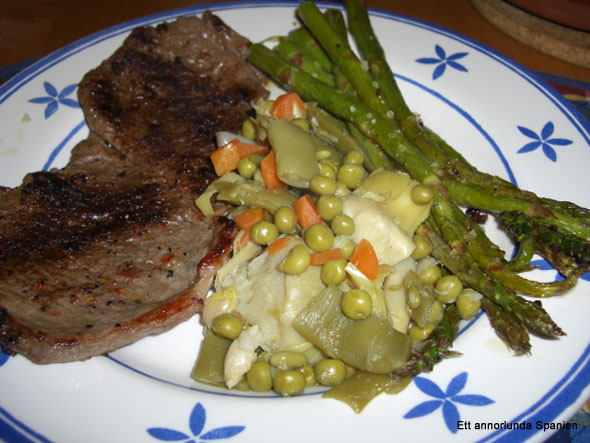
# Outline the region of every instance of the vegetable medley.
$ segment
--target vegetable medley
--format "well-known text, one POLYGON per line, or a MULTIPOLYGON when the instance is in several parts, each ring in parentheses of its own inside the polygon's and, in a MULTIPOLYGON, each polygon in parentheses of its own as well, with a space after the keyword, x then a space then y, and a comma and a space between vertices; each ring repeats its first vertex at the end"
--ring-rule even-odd
POLYGON ((465 320, 474 317, 480 309, 482 295, 464 286, 431 256, 432 242, 417 231, 429 214, 434 195, 431 189, 399 171, 376 168, 362 143, 350 135, 343 123, 311 103, 305 104, 296 93, 286 93, 273 100, 255 103, 256 117, 243 122, 241 134, 219 133, 218 149, 210 156, 219 177, 195 203, 207 217, 222 208, 238 227, 231 259, 217 272, 215 292, 206 299, 202 316, 207 331, 192 376, 197 381, 229 388, 262 392, 274 390, 278 395, 295 395, 317 385, 332 387, 326 395, 341 399, 359 412, 375 394, 403 389, 412 374, 403 371, 415 354, 426 350, 433 331, 445 321, 449 322, 449 306, 465 320))

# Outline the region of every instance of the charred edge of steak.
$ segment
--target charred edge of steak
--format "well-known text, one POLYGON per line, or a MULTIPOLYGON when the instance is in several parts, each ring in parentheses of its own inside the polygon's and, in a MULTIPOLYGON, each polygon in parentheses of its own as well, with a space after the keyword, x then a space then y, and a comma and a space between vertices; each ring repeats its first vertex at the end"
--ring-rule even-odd
POLYGON ((141 183, 124 190, 110 188, 103 184, 94 186, 88 185, 88 176, 81 173, 66 176, 49 172, 38 172, 30 175, 30 181, 22 185, 20 210, 25 212, 18 218, 25 223, 14 224, 11 234, 0 236, 0 263, 6 261, 8 257, 26 259, 42 255, 49 259, 61 257, 65 253, 77 251, 86 248, 90 243, 105 238, 114 232, 126 229, 132 225, 146 226, 156 221, 166 219, 170 202, 161 199, 162 187, 155 183, 141 183))
POLYGON ((235 222, 224 217, 219 217, 218 221, 220 228, 217 241, 213 247, 201 261, 199 264, 199 274, 205 273, 209 270, 217 270, 231 251, 233 247, 233 242, 235 235, 235 222))

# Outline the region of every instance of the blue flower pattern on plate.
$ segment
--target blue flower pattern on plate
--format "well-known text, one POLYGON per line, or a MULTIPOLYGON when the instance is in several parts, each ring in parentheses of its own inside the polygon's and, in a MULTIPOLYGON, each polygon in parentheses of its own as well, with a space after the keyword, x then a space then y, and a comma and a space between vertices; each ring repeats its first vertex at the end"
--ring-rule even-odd
POLYGON ((516 152, 520 154, 531 152, 541 147, 544 154, 547 158, 554 162, 557 160, 557 155, 552 146, 566 146, 572 144, 571 140, 563 138, 551 138, 554 131, 554 124, 549 120, 543 127, 540 134, 538 134, 534 131, 528 128, 521 126, 517 126, 518 130, 527 137, 533 140, 533 141, 526 144, 516 152))
POLYGON ((407 419, 421 417, 429 414, 435 411, 442 406, 442 412, 447 428, 453 433, 457 433, 457 426, 460 419, 459 411, 455 403, 473 406, 484 406, 495 402, 487 397, 482 395, 470 394, 460 394, 467 382, 468 374, 463 371, 453 378, 448 385, 445 392, 434 382, 426 378, 418 376, 414 378, 414 382, 419 389, 426 394, 436 399, 422 402, 406 413, 403 417, 407 419))
POLYGON ((205 409, 201 403, 197 403, 191 413, 189 420, 190 435, 184 432, 168 428, 155 427, 146 430, 153 437, 162 441, 181 441, 185 443, 194 443, 197 441, 203 441, 225 439, 235 436, 244 430, 246 426, 229 426, 216 428, 202 434, 205 425, 206 417, 206 413, 205 409))
MULTIPOLYGON (((531 260, 530 264, 537 267, 540 271, 555 271, 556 273, 554 281, 561 281, 565 279, 563 275, 562 275, 553 268, 547 260, 541 258, 539 259, 531 260)), ((590 281, 590 272, 585 272, 587 273, 582 274, 580 278, 581 280, 590 281)))
POLYGON ((459 52, 447 56, 446 52, 440 45, 436 44, 435 47, 435 52, 438 57, 426 57, 417 59, 416 62, 424 64, 433 64, 437 65, 433 72, 432 79, 435 80, 443 75, 447 66, 449 66, 459 71, 468 72, 468 69, 456 61, 468 55, 468 52, 459 52))
POLYGON ((2 349, 0 349, 0 367, 4 365, 8 360, 10 356, 2 351, 2 349))
POLYGON ((33 98, 29 100, 30 103, 39 104, 46 104, 45 113, 45 119, 47 119, 53 115, 58 109, 60 104, 73 108, 80 108, 79 103, 74 99, 67 97, 74 92, 78 85, 74 84, 64 87, 60 92, 49 82, 45 81, 43 85, 47 96, 33 98))

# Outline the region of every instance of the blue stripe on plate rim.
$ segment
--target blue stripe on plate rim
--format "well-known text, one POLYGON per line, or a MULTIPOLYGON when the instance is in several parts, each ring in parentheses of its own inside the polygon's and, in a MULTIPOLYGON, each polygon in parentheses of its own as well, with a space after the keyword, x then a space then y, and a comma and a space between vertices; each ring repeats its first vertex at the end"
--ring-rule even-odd
MULTIPOLYGON (((215 11, 277 7, 292 8, 301 2, 293 1, 270 1, 234 2, 198 6, 172 10, 129 21, 106 29, 79 40, 39 60, 9 80, 0 87, 0 105, 23 86, 62 61, 106 40, 128 32, 135 27, 141 25, 149 25, 181 16, 199 14, 208 9, 215 11)), ((388 20, 396 21, 442 35, 455 40, 487 56, 501 64, 529 83, 550 101, 571 123, 590 146, 590 123, 561 95, 532 72, 498 52, 478 42, 449 30, 423 21, 386 11, 371 9, 371 16, 375 16, 388 20)), ((582 392, 590 383, 590 344, 570 369, 550 390, 540 397, 538 401, 508 422, 515 423, 523 420, 532 421, 540 420, 546 423, 553 421, 559 414, 578 400, 582 392)), ((24 442, 33 441, 49 442, 46 438, 25 425, 0 406, 0 437, 12 441, 24 442)), ((401 80, 412 84, 443 101, 466 119, 486 138, 501 160, 511 181, 516 184, 516 180, 501 150, 488 133, 464 110, 437 92, 405 76, 395 75, 401 80)), ((512 441, 529 438, 540 430, 533 429, 526 432, 514 430, 499 430, 491 433, 478 442, 500 439, 512 441)), ((74 135, 86 126, 84 121, 75 126, 51 153, 44 167, 48 169, 57 155, 74 135)), ((161 379, 134 368, 110 356, 112 361, 151 379, 183 388, 222 395, 230 394, 202 390, 161 379)), ((326 2, 317 2, 320 7, 342 7, 340 3, 326 2)), ((472 320, 460 333, 464 332, 476 320, 472 320)))

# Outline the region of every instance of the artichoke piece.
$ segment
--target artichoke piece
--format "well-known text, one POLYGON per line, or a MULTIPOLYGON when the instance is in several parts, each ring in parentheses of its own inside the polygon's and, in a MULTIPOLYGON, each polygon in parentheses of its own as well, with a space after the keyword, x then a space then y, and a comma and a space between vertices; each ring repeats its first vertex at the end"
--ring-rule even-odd
POLYGON ((299 188, 308 188, 311 179, 319 173, 318 161, 315 154, 315 149, 312 137, 309 133, 287 119, 277 119, 269 122, 267 129, 269 140, 276 156, 276 160, 277 174, 280 180, 289 185, 299 188))
POLYGON ((412 236, 418 226, 428 217, 431 205, 431 201, 423 204, 416 204, 412 198, 412 191, 415 187, 420 185, 420 183, 410 178, 410 176, 402 172, 394 171, 377 170, 369 175, 362 183, 360 189, 361 195, 368 193, 367 198, 371 195, 379 202, 383 209, 391 218, 395 219, 402 230, 407 234, 412 236))
POLYGON ((315 296, 294 320, 293 326, 298 333, 330 357, 340 359, 347 364, 360 370, 378 374, 385 374, 403 367, 409 355, 411 342, 410 338, 406 335, 394 330, 387 320, 371 315, 367 318, 362 320, 353 320, 345 316, 340 309, 342 293, 338 288, 330 286, 315 296))

